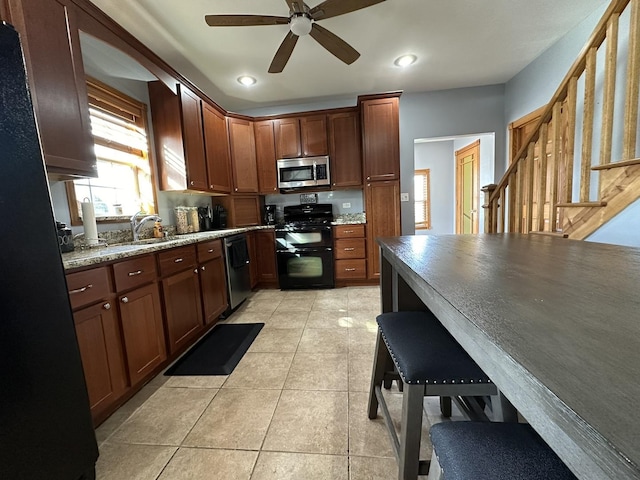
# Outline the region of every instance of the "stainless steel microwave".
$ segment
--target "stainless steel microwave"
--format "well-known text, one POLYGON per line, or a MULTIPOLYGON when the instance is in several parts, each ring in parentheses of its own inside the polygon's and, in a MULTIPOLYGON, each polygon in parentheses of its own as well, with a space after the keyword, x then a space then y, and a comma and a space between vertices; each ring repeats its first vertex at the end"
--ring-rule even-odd
POLYGON ((307 187, 330 186, 330 177, 329 156, 318 156, 314 157, 283 159, 277 160, 278 184, 279 189, 302 188, 307 187))

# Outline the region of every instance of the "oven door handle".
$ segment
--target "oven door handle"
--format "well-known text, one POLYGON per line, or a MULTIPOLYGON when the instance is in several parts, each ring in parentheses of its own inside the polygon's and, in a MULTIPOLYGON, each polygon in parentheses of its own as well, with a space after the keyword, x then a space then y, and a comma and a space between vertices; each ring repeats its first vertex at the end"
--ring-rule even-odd
POLYGON ((292 248, 280 250, 277 250, 277 253, 304 253, 325 252, 329 252, 334 249, 331 247, 311 247, 307 248, 292 248))

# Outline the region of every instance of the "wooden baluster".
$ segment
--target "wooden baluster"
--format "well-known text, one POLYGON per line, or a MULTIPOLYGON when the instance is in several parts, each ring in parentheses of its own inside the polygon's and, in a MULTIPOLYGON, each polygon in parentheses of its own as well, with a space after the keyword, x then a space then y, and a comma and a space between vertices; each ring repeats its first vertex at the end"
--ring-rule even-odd
POLYGON ((508 197, 508 232, 516 232, 516 225, 515 220, 517 216, 516 214, 517 190, 517 184, 516 186, 517 177, 514 170, 510 175, 508 183, 509 187, 508 197))
POLYGON ((506 194, 506 187, 502 187, 500 191, 498 199, 498 204, 499 208, 498 210, 497 233, 503 233, 506 231, 505 226, 506 194))
POLYGON ((614 13, 609 20, 607 25, 606 40, 605 65, 603 95, 603 106, 600 151, 600 158, 599 162, 602 166, 611 162, 612 142, 615 96, 615 86, 617 62, 619 19, 619 14, 614 13))
POLYGON ((538 221, 537 228, 538 231, 545 231, 545 212, 544 214, 546 200, 547 180, 547 154, 548 132, 548 124, 544 122, 541 126, 539 142, 540 146, 539 151, 540 151, 538 163, 539 174, 537 206, 537 217, 538 221))
POLYGON ((597 51, 597 47, 591 47, 588 51, 586 57, 585 80, 585 89, 583 111, 581 164, 580 183, 580 202, 589 202, 590 198, 591 163, 592 159, 595 93, 596 61, 597 51))
POLYGON ((524 233, 529 233, 533 228, 533 210, 534 188, 534 170, 535 148, 535 142, 530 142, 528 146, 526 161, 525 179, 524 180, 526 184, 526 193, 525 206, 526 204, 525 215, 526 221, 524 225, 524 233))
POLYGON ((522 233, 523 202, 524 193, 523 190, 524 181, 523 176, 524 162, 522 159, 518 159, 518 163, 516 171, 516 178, 515 185, 516 189, 515 194, 515 208, 513 212, 515 222, 514 225, 514 232, 518 233, 522 233))
POLYGON ((550 171, 549 192, 549 228, 552 233, 557 230, 557 209, 556 205, 558 202, 558 173, 562 142, 560 131, 561 125, 561 103, 557 102, 553 105, 551 131, 552 150, 548 162, 548 167, 550 171))
POLYGON ((623 161, 635 158, 636 150, 636 139, 638 124, 638 106, 640 82, 640 0, 631 0, 630 27, 627 73, 626 96, 624 122, 623 149, 623 161))
POLYGON ((484 210, 484 233, 495 233, 497 229, 495 224, 496 218, 495 212, 497 207, 497 198, 490 200, 497 186, 496 184, 491 184, 485 186, 480 189, 484 194, 484 201, 482 206, 484 210))
POLYGON ((577 92, 577 77, 574 76, 569 80, 567 93, 566 106, 565 104, 567 122, 566 123, 566 129, 563 140, 563 147, 562 155, 566 172, 564 197, 560 202, 569 203, 572 201, 573 177, 574 152, 575 146, 576 114, 577 92))

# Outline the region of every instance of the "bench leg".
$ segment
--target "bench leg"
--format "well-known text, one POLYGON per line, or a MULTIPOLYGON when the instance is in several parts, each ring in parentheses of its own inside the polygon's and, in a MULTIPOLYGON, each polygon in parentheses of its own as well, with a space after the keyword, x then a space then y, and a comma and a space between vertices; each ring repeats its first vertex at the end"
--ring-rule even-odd
POLYGON ((439 399, 440 405, 440 409, 442 416, 446 418, 450 418, 452 415, 452 401, 451 397, 447 397, 441 396, 439 399))
POLYGON ((382 385, 384 377, 385 371, 387 371, 389 363, 393 364, 389 353, 379 330, 378 332, 376 341, 375 354, 373 368, 371 379, 370 392, 368 408, 368 418, 373 419, 377 417, 378 405, 378 401, 375 394, 375 387, 382 385))
POLYGON ((516 409, 506 397, 499 391, 497 395, 491 396, 491 405, 493 416, 493 421, 518 423, 518 413, 516 409))
POLYGON ((400 456, 398 460, 399 468, 398 480, 416 480, 419 473, 419 460, 422 425, 424 386, 420 385, 416 385, 404 384, 403 399, 400 439, 400 456))

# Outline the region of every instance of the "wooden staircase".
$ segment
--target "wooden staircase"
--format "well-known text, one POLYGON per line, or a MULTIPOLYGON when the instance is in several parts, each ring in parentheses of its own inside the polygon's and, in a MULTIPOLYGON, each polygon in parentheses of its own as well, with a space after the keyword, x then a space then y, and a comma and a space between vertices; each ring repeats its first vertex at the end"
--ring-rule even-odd
POLYGON ((580 240, 584 239, 640 197, 640 160, 637 149, 640 85, 640 0, 613 0, 581 52, 519 150, 499 183, 482 187, 485 194, 485 233, 508 232, 532 233, 562 236, 580 240))

